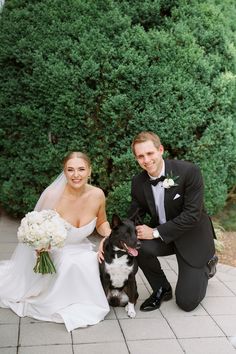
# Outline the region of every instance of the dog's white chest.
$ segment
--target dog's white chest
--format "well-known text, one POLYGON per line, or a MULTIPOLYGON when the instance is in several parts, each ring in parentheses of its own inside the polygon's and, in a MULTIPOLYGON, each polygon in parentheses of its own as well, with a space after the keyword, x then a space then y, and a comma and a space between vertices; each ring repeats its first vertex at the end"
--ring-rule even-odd
POLYGON ((111 264, 105 263, 106 270, 109 275, 113 286, 118 288, 123 286, 125 281, 128 279, 130 272, 131 274, 132 268, 134 266, 128 266, 127 263, 127 258, 129 258, 125 255, 119 258, 117 256, 112 262, 111 264))

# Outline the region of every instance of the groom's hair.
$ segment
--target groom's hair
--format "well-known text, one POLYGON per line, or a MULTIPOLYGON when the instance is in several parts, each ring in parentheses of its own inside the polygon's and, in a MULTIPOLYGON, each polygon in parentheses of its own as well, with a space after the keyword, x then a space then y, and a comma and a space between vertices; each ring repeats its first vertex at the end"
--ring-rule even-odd
POLYGON ((161 143, 159 136, 154 133, 150 131, 145 131, 141 132, 136 136, 134 138, 131 145, 132 150, 134 155, 135 155, 135 148, 134 150, 135 144, 142 143, 148 141, 152 141, 154 145, 157 149, 160 147, 161 143))

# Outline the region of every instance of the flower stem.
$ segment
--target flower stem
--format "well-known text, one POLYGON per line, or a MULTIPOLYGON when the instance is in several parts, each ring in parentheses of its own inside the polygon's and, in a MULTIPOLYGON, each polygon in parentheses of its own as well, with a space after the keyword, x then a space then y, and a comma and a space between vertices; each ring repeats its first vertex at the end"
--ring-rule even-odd
POLYGON ((51 259, 48 251, 43 251, 38 254, 36 264, 34 268, 33 269, 35 273, 48 274, 56 273, 56 270, 54 265, 51 259))

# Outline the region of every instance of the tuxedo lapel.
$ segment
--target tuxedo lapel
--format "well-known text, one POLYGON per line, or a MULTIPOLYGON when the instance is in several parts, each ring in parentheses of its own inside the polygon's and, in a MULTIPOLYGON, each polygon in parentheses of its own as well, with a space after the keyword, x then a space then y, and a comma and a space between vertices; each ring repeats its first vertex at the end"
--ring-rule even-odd
POLYGON ((144 183, 144 191, 145 197, 147 201, 152 217, 157 221, 157 216, 155 202, 154 197, 152 191, 151 185, 149 181, 149 179, 148 177, 144 183))
MULTIPOLYGON (((172 188, 165 188, 164 191, 164 206, 165 210, 167 216, 168 214, 169 208, 171 207, 172 199, 172 188)), ((170 176, 172 173, 175 177, 175 167, 173 161, 174 160, 165 160, 165 174, 166 176, 170 176)))
POLYGON ((169 177, 172 170, 171 163, 173 161, 169 160, 164 160, 165 162, 165 176, 167 176, 168 175, 169 177))

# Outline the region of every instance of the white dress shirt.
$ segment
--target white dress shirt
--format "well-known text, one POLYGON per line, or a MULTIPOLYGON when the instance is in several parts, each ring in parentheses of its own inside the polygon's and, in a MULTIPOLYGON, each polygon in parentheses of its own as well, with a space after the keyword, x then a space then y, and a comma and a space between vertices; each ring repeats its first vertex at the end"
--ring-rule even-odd
MULTIPOLYGON (((159 218, 159 223, 162 224, 166 222, 166 216, 164 206, 164 191, 163 182, 159 182, 156 186, 151 185, 152 190, 154 197, 157 214, 159 218)), ((163 160, 163 166, 161 172, 158 177, 153 177, 149 175, 150 179, 154 180, 157 178, 163 176, 161 175, 165 175, 165 163, 163 160)))

